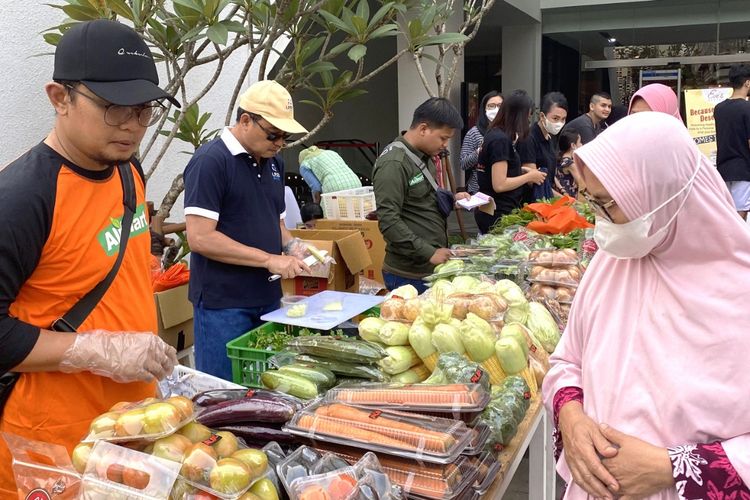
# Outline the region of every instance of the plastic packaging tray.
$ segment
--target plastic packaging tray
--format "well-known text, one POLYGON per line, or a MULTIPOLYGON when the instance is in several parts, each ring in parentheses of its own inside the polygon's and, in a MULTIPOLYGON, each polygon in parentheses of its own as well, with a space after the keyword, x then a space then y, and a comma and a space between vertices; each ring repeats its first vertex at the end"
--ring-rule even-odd
POLYGON ((389 410, 376 410, 344 404, 319 401, 298 412, 284 428, 287 432, 313 440, 363 448, 368 450, 427 462, 444 464, 453 462, 467 447, 471 438, 471 431, 462 421, 406 413, 389 410))
MULTIPOLYGON (((401 458, 382 455, 378 455, 381 466, 392 482, 400 486, 408 498, 420 498, 436 500, 454 500, 473 488, 479 473, 466 456, 459 456, 453 463, 442 465, 419 462, 401 458)), ((356 463, 365 452, 361 450, 325 444, 320 444, 315 447, 321 451, 330 452, 352 464, 356 463)))
POLYGON ((381 383, 346 383, 329 390, 325 397, 325 401, 346 403, 365 407, 384 408, 415 412, 454 413, 482 411, 490 399, 490 394, 479 384, 460 384, 438 385, 381 383))
POLYGON ((484 422, 480 421, 472 429, 472 437, 469 446, 464 450, 463 454, 472 456, 474 455, 478 455, 482 452, 490 437, 491 433, 490 427, 484 422))
POLYGON ((470 457, 469 460, 472 465, 478 472, 477 478, 473 485, 473 489, 480 495, 485 494, 493 484, 501 468, 501 464, 492 453, 486 451, 477 456, 470 457))
POLYGON ((580 260, 576 251, 572 249, 562 249, 550 248, 548 249, 538 249, 531 251, 527 259, 530 264, 544 266, 550 268, 557 268, 562 267, 575 266, 579 264, 580 260))
POLYGON ((538 300, 549 299, 556 300, 561 304, 571 304, 576 292, 576 288, 567 286, 559 286, 545 285, 537 283, 533 283, 528 292, 528 296, 530 300, 538 300))

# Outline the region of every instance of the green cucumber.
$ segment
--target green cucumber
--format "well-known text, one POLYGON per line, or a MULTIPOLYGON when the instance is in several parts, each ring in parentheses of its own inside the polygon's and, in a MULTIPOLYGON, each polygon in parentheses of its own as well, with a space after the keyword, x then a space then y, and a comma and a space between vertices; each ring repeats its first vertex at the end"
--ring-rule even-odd
POLYGON ((320 387, 327 389, 331 387, 335 384, 336 380, 335 374, 331 371, 323 367, 314 367, 295 363, 281 367, 279 371, 283 373, 290 373, 302 377, 315 383, 320 387))
POLYGON ((312 399, 318 396, 323 390, 317 384, 303 377, 290 373, 286 373, 273 370, 261 373, 261 381, 267 388, 285 393, 303 399, 312 399))

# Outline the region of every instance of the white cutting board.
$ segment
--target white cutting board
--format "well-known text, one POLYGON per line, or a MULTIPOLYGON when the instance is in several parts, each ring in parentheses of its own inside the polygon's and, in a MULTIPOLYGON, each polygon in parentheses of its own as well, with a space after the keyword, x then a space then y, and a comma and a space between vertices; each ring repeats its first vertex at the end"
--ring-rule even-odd
POLYGON ((336 292, 332 290, 325 290, 296 303, 308 305, 305 315, 299 318, 291 318, 285 314, 291 305, 261 316, 260 320, 289 325, 300 326, 304 328, 313 328, 319 330, 330 330, 375 306, 383 302, 384 297, 373 295, 363 295, 358 293, 336 292), (341 301, 342 311, 323 311, 327 303, 341 301))
POLYGON ((375 306, 383 302, 384 297, 326 290, 305 299, 297 304, 307 304, 306 315, 296 318, 287 317, 288 306, 261 316, 261 320, 271 322, 321 330, 330 330, 375 306), (324 308, 329 302, 341 301, 342 311, 324 311, 324 308))

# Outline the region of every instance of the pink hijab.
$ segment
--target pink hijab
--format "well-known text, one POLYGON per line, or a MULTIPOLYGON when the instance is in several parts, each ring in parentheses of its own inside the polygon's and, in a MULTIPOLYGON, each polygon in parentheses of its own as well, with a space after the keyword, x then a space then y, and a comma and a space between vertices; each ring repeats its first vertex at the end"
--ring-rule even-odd
POLYGON ((671 88, 663 84, 655 83, 644 86, 638 90, 632 97, 629 104, 628 113, 629 115, 634 101, 638 97, 644 99, 652 111, 664 113, 674 116, 676 118, 681 119, 679 108, 679 104, 677 96, 671 88))
MULTIPOLYGON (((575 151, 578 165, 584 164, 594 173, 630 220, 651 211, 683 187, 699 165, 699 170, 686 201, 663 240, 649 255, 640 259, 619 260, 601 251, 594 257, 577 292, 567 327, 551 360, 551 369, 543 383, 543 399, 551 412, 555 392, 568 385, 583 388, 585 413, 596 421, 605 423, 660 447, 721 441, 730 461, 746 484, 750 484, 750 381, 750 231, 737 215, 724 182, 709 161, 701 154, 681 122, 663 113, 645 112, 626 117, 604 131, 596 140, 575 151)), ((666 224, 686 194, 682 195, 655 214, 652 232, 666 224)), ((565 497, 571 499, 586 498, 586 492, 572 483, 565 497)), ((567 482, 573 480, 563 455, 556 469, 567 482)), ((650 498, 677 499, 676 490, 667 490, 650 498)))

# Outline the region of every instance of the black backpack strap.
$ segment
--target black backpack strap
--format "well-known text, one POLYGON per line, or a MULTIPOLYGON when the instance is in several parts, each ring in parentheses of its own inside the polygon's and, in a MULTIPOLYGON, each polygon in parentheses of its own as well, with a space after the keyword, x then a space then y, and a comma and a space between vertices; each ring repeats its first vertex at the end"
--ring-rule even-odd
POLYGON ((75 332, 78 328, 90 314, 99 302, 110 286, 117 274, 125 254, 137 202, 133 175, 130 162, 120 162, 117 167, 123 189, 123 199, 124 213, 121 223, 121 232, 119 252, 115 262, 112 268, 102 281, 101 281, 75 304, 64 316, 53 322, 51 329, 60 332, 75 332))

